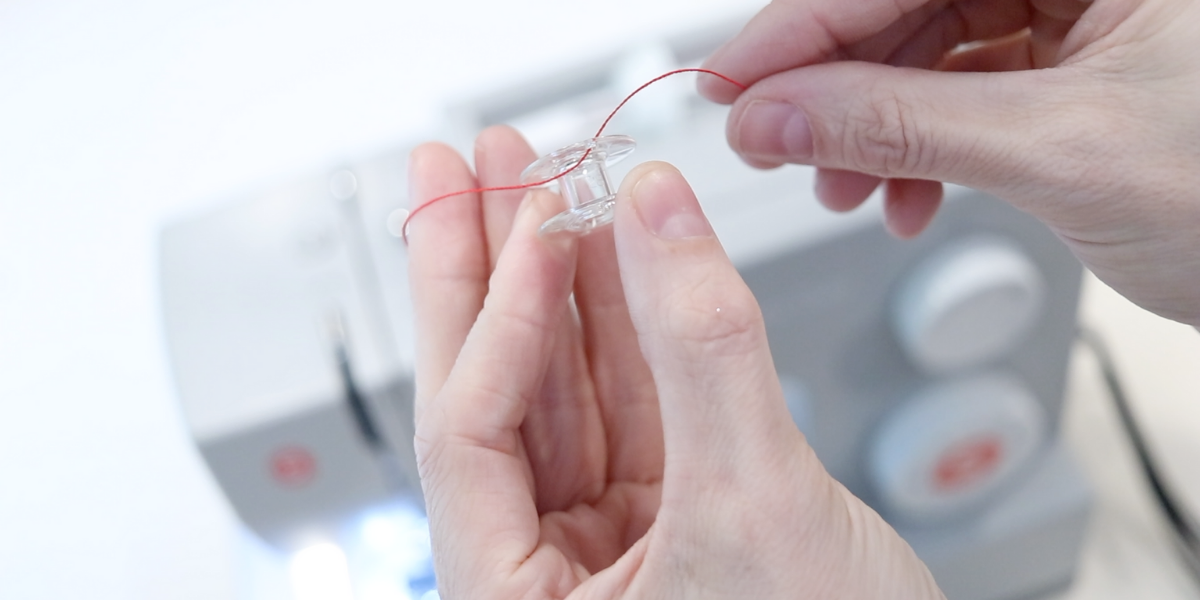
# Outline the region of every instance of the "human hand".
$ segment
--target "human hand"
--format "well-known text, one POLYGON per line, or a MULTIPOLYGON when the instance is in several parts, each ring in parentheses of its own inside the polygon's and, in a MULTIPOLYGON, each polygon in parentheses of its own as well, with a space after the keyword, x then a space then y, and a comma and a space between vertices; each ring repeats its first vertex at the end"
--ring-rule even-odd
POLYGON ((1046 222, 1094 273, 1130 299, 1163 316, 1200 326, 1200 50, 1200 4, 1192 0, 870 0, 775 0, 703 65, 752 86, 744 93, 715 78, 701 78, 701 92, 713 100, 733 103, 727 136, 732 147, 754 166, 769 167, 791 162, 819 166, 816 194, 830 209, 847 211, 861 204, 882 180, 886 180, 886 218, 891 230, 902 238, 918 234, 929 222, 941 201, 941 180, 966 185, 997 195, 1046 222), (951 52, 968 41, 981 44, 964 52, 951 52))
MULTIPOLYGON (((756 302, 725 255, 682 175, 667 165, 652 162, 634 169, 621 186, 614 226, 578 240, 539 239, 535 228, 562 207, 550 192, 498 192, 449 198, 423 211, 410 230, 411 281, 418 326, 417 455, 432 531, 439 589, 442 599, 635 598, 943 598, 926 568, 889 526, 826 473, 787 413, 756 302)), ((483 133, 476 145, 476 176, 451 149, 434 143, 414 150, 411 161, 412 198, 419 204, 448 191, 511 183, 535 155, 512 129, 494 128, 483 133)))

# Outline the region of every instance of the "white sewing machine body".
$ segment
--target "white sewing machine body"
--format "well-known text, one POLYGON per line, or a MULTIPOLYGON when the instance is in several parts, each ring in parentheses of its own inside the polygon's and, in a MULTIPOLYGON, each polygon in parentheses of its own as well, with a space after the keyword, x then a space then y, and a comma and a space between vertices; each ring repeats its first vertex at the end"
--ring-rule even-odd
MULTIPOLYGON (((930 229, 914 241, 898 241, 884 232, 877 199, 850 215, 830 214, 812 198, 812 170, 793 166, 765 172, 748 168, 726 147, 723 109, 690 97, 683 86, 655 111, 616 120, 609 131, 637 137, 640 148, 615 176, 646 159, 671 161, 690 179, 724 245, 762 305, 776 364, 794 417, 831 473, 893 523, 927 563, 951 600, 1018 599, 1063 585, 1071 579, 1091 500, 1088 488, 1062 446, 1057 429, 1074 329, 1082 267, 1044 226, 998 200, 956 187, 930 229)), ((414 355, 405 248, 387 226, 389 215, 407 205, 406 154, 404 150, 338 167, 290 185, 242 198, 213 213, 171 224, 163 231, 161 255, 166 328, 179 392, 194 436, 216 479, 245 523, 273 544, 289 550, 340 531, 366 511, 403 499, 420 502, 411 447, 411 386, 414 355), (343 170, 358 183, 348 194, 343 170)), ((708 51, 708 37, 694 34, 642 52, 638 61, 602 60, 596 65, 459 106, 446 135, 463 148, 480 126, 508 121, 523 127, 541 153, 589 136, 599 107, 611 108, 618 96, 605 83, 613 72, 627 80, 666 48, 683 63, 708 51)))

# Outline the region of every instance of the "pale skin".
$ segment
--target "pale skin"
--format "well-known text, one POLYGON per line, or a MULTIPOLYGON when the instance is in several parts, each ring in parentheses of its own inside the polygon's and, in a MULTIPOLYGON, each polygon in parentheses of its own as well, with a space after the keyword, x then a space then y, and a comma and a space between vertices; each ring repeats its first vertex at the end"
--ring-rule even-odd
MULTIPOLYGON (((563 207, 550 192, 498 192, 486 197, 458 197, 430 206, 410 230, 411 272, 418 326, 417 451, 432 531, 440 593, 443 598, 662 598, 829 597, 853 588, 877 598, 940 598, 940 593, 922 563, 888 525, 827 474, 790 419, 772 363, 758 305, 726 257, 682 175, 662 162, 637 167, 621 186, 615 226, 577 241, 539 239, 535 228, 563 207)), ((447 191, 510 183, 535 155, 515 131, 502 127, 484 131, 476 147, 477 175, 445 145, 423 145, 412 156, 413 197, 430 198, 447 191)))
POLYGON ((700 92, 713 100, 733 103, 727 129, 730 145, 750 163, 764 168, 789 163, 817 165, 817 195, 831 210, 853 210, 882 181, 886 181, 888 225, 900 237, 916 236, 937 213, 943 181, 966 185, 995 194, 1044 221, 1097 276, 1130 299, 1155 313, 1196 326, 1200 324, 1200 85, 1200 3, 1190 0, 886 0, 776 0, 755 17, 742 32, 703 65, 752 86, 744 93, 715 78, 702 78, 700 92), (809 126, 770 123, 789 107, 799 110, 809 126), (982 44, 964 53, 951 50, 967 41, 982 44))
MULTIPOLYGON (((452 197, 422 211, 410 230, 410 269, 418 333, 416 448, 433 536, 439 588, 444 599, 641 598, 943 598, 927 569, 887 524, 827 474, 787 414, 756 302, 729 262, 681 173, 661 162, 636 168, 622 184, 614 226, 577 241, 541 239, 534 230, 562 206, 550 192, 500 192, 452 197)), ((900 236, 916 235, 936 213, 942 180, 968 184, 994 193, 1046 221, 1095 272, 1145 307, 1194 324, 1200 321, 1200 110, 1200 5, 1192 0, 996 2, 791 0, 775 2, 705 65, 751 85, 741 95, 713 80, 700 82, 705 96, 732 103, 729 141, 749 162, 766 167, 789 162, 821 166, 818 193, 824 203, 840 211, 855 207, 881 180, 888 180, 888 224, 900 236), (807 114, 808 130, 757 124, 746 113, 762 101, 785 103, 807 114), (1032 28, 964 54, 946 55, 959 42, 1017 32, 1032 28), (945 73, 931 67, 1008 73, 945 73)), ((417 205, 448 191, 512 183, 536 155, 514 130, 502 127, 486 130, 477 141, 474 170, 446 145, 426 144, 411 155, 411 196, 417 205)))

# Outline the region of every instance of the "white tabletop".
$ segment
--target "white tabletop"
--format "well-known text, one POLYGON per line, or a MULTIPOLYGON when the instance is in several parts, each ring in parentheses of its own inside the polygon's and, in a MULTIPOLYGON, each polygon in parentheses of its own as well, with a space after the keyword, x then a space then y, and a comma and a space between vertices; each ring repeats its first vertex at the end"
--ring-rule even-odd
MULTIPOLYGON (((1063 424, 1065 437, 1095 488, 1097 498, 1076 581, 1068 590, 1049 597, 1063 600, 1151 598, 1166 600, 1200 598, 1200 585, 1189 577, 1171 542, 1169 529, 1150 493, 1095 362, 1088 351, 1078 346, 1072 364, 1063 424)), ((1109 344, 1136 416, 1166 477, 1193 514, 1200 515, 1200 437, 1200 334, 1195 329, 1145 312, 1090 275, 1085 280, 1080 322, 1098 331, 1109 344)))

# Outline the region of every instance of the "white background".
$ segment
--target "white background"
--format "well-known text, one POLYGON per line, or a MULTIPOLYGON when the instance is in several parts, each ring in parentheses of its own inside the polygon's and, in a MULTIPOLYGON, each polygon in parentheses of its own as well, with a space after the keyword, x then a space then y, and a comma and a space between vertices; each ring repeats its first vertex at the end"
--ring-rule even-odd
MULTIPOLYGON (((433 133, 444 103, 662 30, 751 10, 761 2, 733 0, 426 2, 214 0, 108 2, 0 0, 0 599, 234 599, 274 584, 257 581, 259 561, 190 444, 173 394, 158 318, 154 249, 157 229, 165 219, 199 209, 235 192, 433 133)), ((1170 553, 1087 358, 1079 358, 1074 372, 1066 432, 1102 493, 1074 597, 1188 597, 1194 593, 1170 553)), ((1085 316, 1113 337, 1144 420, 1169 467, 1191 497, 1200 498, 1200 418, 1200 335, 1146 314, 1090 282, 1085 316)))

